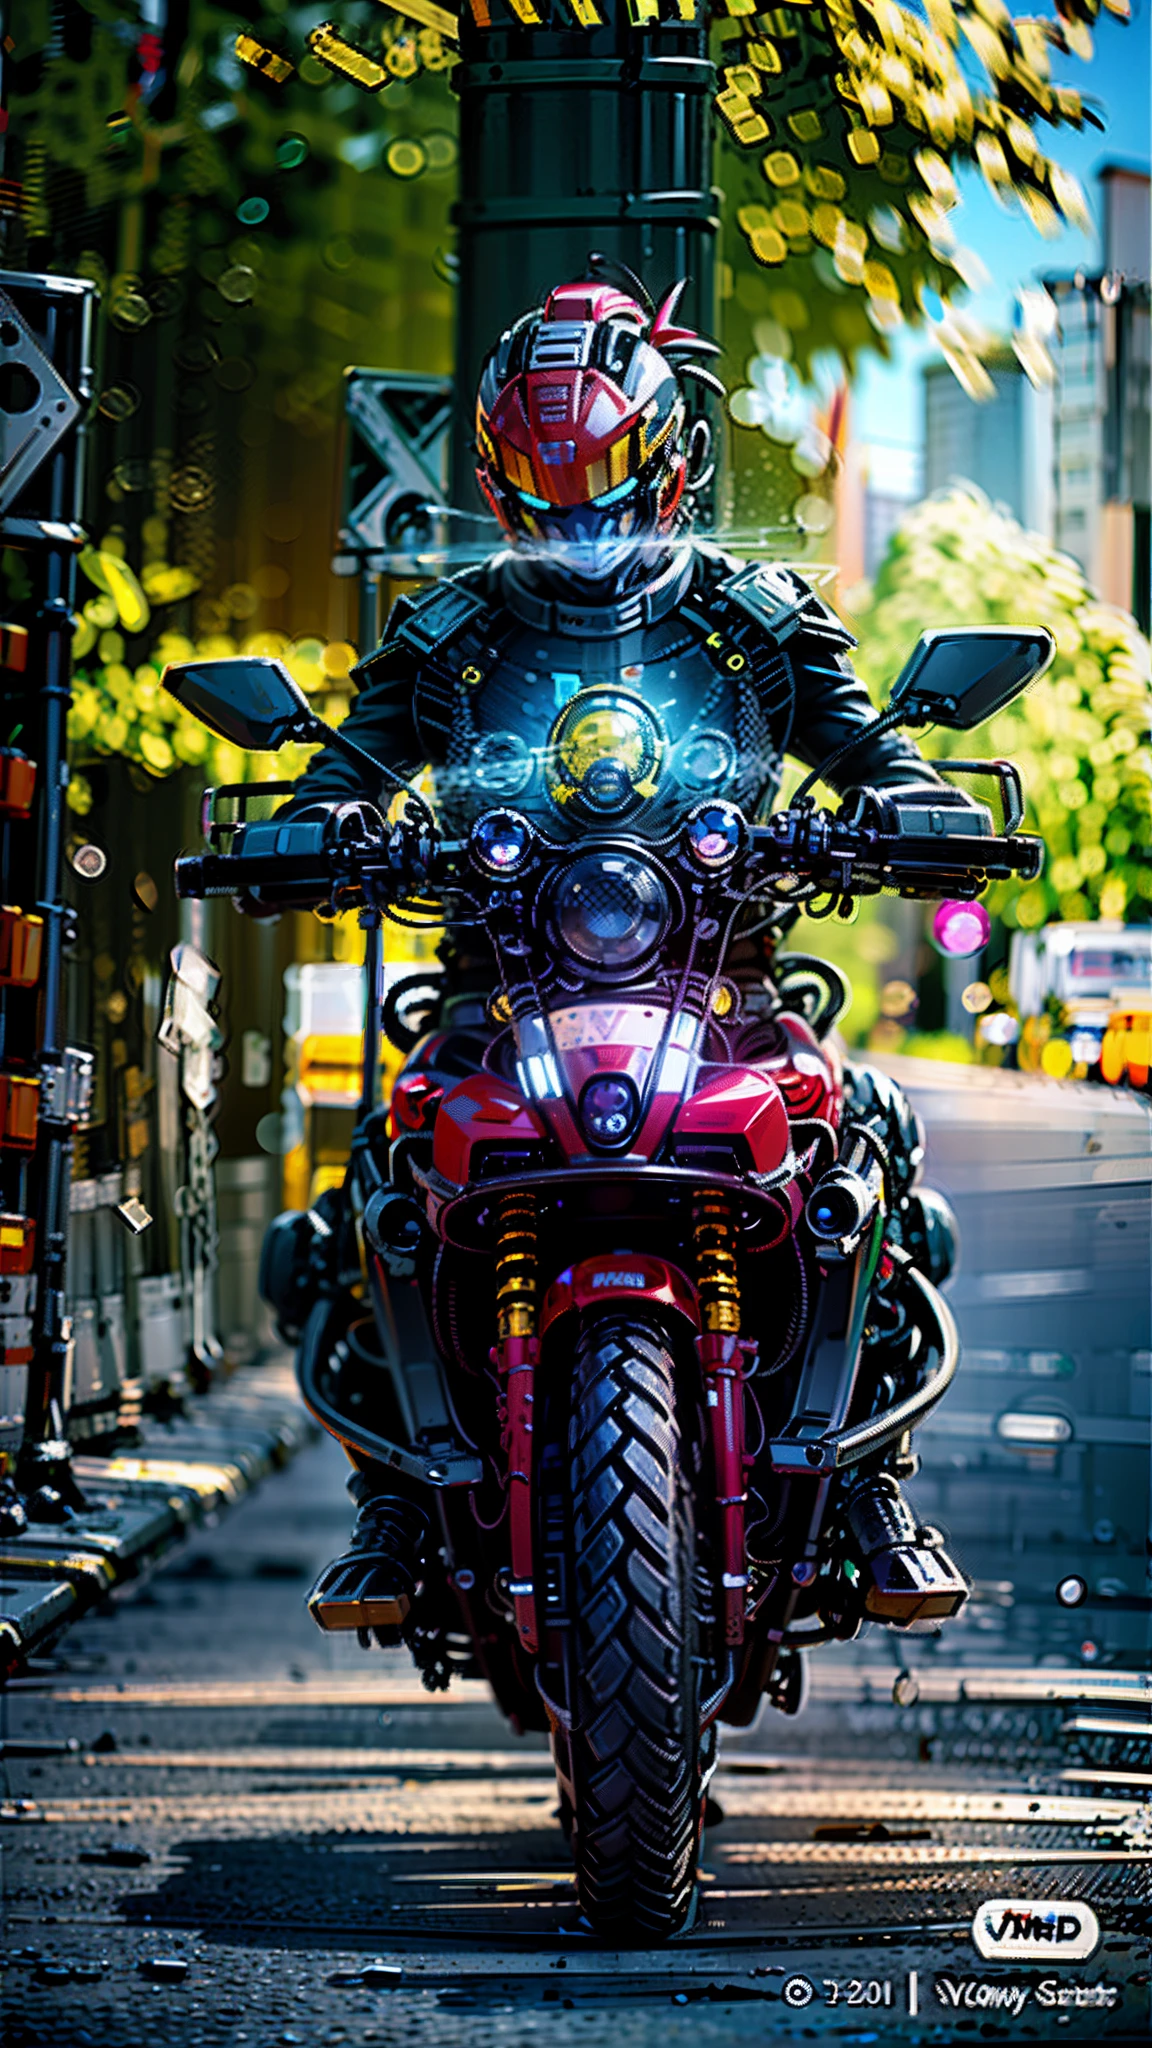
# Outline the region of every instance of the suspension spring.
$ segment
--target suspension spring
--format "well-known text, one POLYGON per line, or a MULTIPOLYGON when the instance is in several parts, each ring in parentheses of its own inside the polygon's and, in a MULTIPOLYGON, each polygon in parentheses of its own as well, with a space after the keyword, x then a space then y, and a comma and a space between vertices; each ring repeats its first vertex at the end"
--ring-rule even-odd
POLYGON ((507 1191, 500 1197, 496 1255, 497 1337, 502 1344, 511 1339, 530 1339, 536 1335, 537 1260, 537 1215, 534 1195, 524 1190, 507 1191))
POLYGON ((693 1208, 694 1243, 703 1332, 738 1335, 741 1324, 741 1303, 734 1244, 735 1229, 730 1204, 722 1193, 707 1191, 696 1197, 693 1208))

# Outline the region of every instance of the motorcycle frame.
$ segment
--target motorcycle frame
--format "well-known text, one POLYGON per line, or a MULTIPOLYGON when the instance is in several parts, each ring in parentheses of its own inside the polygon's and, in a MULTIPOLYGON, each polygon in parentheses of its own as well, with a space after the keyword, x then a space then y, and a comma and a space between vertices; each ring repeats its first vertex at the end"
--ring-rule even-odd
MULTIPOLYGON (((943 1394, 956 1368, 958 1348, 947 1308, 931 1284, 916 1274, 930 1327, 936 1321, 941 1363, 912 1394, 853 1430, 846 1425, 859 1373, 866 1308, 881 1258, 885 1209, 879 1167, 858 1140, 848 1157, 868 1169, 876 1203, 860 1242, 847 1254, 827 1250, 787 1426, 769 1445, 771 1468, 787 1489, 780 1520, 792 1519, 803 1533, 789 1580, 772 1582, 751 1606, 745 1527, 747 1455, 744 1384, 756 1364, 756 1345, 746 1335, 704 1331, 696 1283, 679 1264, 644 1253, 589 1255, 555 1277, 544 1296, 536 1335, 501 1339, 489 1354, 498 1379, 508 1478, 509 1595, 517 1640, 528 1658, 540 1657, 543 1632, 538 1608, 533 1413, 544 1340, 562 1318, 598 1303, 641 1305, 682 1328, 696 1360, 715 1482, 712 1504, 720 1664, 702 1711, 702 1726, 719 1714, 742 1666, 749 1623, 755 1622, 767 1673, 791 1637, 798 1604, 815 1576, 833 1483, 848 1463, 875 1459, 906 1433, 943 1394)), ((441 1186, 435 1170, 415 1172, 440 1241, 477 1247, 477 1233, 464 1227, 481 1206, 491 1212, 504 1191, 571 1184, 574 1173, 592 1199, 598 1184, 630 1178, 713 1189, 746 1205, 756 1198, 745 1180, 651 1162, 629 1167, 603 1158, 592 1164, 567 1102, 554 1104, 550 1133, 568 1156, 563 1167, 530 1169, 515 1177, 441 1186)), ((476 1487, 483 1462, 463 1445, 426 1451, 381 1438, 341 1413, 321 1392, 316 1371, 318 1330, 310 1326, 300 1348, 300 1381, 308 1407, 348 1448, 438 1491, 476 1487)), ((360 913, 366 931, 363 1083, 356 1136, 374 1113, 382 1036, 382 919, 378 909, 360 913)), ((531 1000, 525 1036, 557 1058, 545 997, 532 978, 512 982, 501 947, 500 964, 510 1002, 531 1000)), ((635 1149, 642 1152, 650 1129, 658 1143, 686 1105, 696 1101, 689 1058, 671 1115, 660 1122, 650 1099, 640 1113, 635 1149)), ((770 1183, 754 1191, 765 1204, 794 1188, 799 1168, 789 1132, 789 1147, 770 1183)), ((696 998, 701 1013, 683 1037, 698 1041, 723 965, 727 931, 718 935, 715 970, 696 998)), ((670 1000, 648 1072, 655 1081, 685 1012, 670 1000)), ((492 1089, 519 1095, 511 1085, 483 1072, 470 1078, 477 1112, 492 1089)), ((373 1314, 383 1339, 380 1293, 389 1293, 384 1263, 371 1260, 373 1314)), ((604 995, 604 1005, 628 1006, 627 989, 604 995)), ((564 1703, 544 1695, 550 1715, 564 1721, 564 1703)), ((693 946, 677 994, 685 993, 692 979, 693 946)), ((728 1137, 744 1137, 746 1126, 733 1118, 725 1124, 728 1137)), ((543 1136, 539 1105, 520 1103, 543 1136)), ((759 1105, 754 1096, 745 1107, 749 1123, 759 1105)), ((393 1376, 406 1369, 399 1353, 393 1376)))

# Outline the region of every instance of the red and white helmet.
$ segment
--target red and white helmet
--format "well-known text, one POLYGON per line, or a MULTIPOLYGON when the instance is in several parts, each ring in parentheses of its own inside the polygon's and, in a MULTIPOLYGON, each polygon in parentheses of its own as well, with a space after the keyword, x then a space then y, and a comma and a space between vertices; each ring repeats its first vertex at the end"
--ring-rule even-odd
POLYGON ((671 323, 684 285, 677 285, 655 313, 647 313, 633 296, 601 281, 555 287, 542 308, 526 315, 504 334, 484 362, 476 403, 477 473, 482 490, 504 530, 516 540, 541 543, 579 574, 601 578, 617 571, 639 544, 673 532, 682 519, 690 464, 708 444, 703 421, 688 428, 688 409, 676 358, 715 350, 715 345, 671 323))

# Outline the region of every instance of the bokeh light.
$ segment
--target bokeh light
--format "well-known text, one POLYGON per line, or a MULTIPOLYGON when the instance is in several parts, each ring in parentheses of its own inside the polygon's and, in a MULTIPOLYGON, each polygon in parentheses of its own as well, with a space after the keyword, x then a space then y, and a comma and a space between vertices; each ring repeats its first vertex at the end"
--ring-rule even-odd
POLYGON ((1052 1037, 1042 1049, 1040 1056, 1040 1065, 1044 1073, 1053 1079, 1063 1079, 1068 1077, 1072 1070, 1074 1059, 1072 1048, 1066 1039, 1052 1037))
POLYGON ((908 1015, 919 1003, 915 989, 906 981, 894 978, 886 983, 880 992, 879 1005, 882 1016, 893 1019, 899 1019, 908 1015))
POLYGON ((971 1014, 977 1015, 987 1010, 993 1001, 992 990, 986 982, 977 980, 969 984, 962 992, 961 1000, 964 1008, 971 1014))
POLYGON ((998 1011, 981 1016, 977 1029, 979 1041, 996 1047, 1005 1048, 1015 1043, 1020 1034, 1019 1021, 1007 1011, 998 1011))
POLYGON ((987 912, 981 904, 947 900, 938 905, 932 920, 932 939, 939 951, 947 957, 963 958, 980 952, 987 943, 991 930, 991 923, 987 912))

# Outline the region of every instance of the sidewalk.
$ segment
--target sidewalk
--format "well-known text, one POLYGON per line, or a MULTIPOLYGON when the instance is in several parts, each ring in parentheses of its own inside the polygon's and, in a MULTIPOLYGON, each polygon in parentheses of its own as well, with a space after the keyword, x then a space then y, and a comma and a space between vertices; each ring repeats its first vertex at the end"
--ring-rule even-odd
POLYGON ((205 1397, 189 1397, 186 1413, 163 1422, 145 1416, 139 1425, 139 1443, 105 1457, 77 1455, 73 1471, 89 1505, 62 1525, 32 1524, 18 1535, 0 1537, 0 1680, 10 1677, 32 1657, 48 1649, 64 1628, 125 1583, 144 1575, 196 1527, 211 1522, 299 1452, 318 1432, 299 1402, 291 1360, 285 1354, 259 1365, 245 1367, 205 1397))

